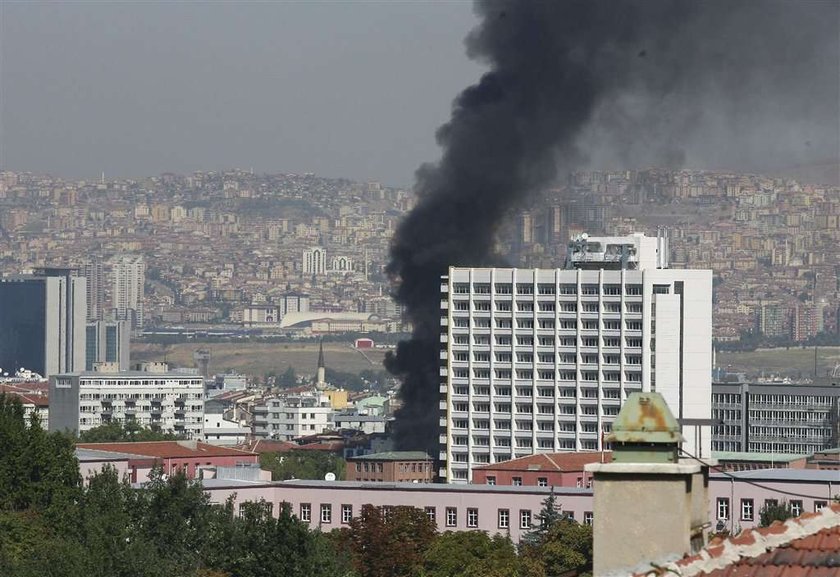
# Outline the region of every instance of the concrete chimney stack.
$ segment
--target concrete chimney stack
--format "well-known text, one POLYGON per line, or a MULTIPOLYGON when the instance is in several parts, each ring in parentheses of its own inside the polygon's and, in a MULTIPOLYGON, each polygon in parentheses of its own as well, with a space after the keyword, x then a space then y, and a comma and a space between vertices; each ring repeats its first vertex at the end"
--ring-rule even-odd
POLYGON ((708 468, 695 461, 680 461, 678 451, 683 439, 679 425, 660 393, 632 393, 625 402, 606 440, 613 446, 613 462, 588 464, 585 469, 594 475, 594 576, 599 577, 651 568, 650 563, 671 560, 699 551, 706 544, 708 529, 708 468))

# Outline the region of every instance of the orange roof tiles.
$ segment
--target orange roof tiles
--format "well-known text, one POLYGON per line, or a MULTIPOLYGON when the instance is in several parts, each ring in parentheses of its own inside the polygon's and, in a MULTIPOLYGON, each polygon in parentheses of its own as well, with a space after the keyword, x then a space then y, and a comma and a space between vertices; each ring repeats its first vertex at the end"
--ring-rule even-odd
POLYGON ((200 442, 159 441, 155 442, 128 442, 106 443, 80 443, 76 445, 77 448, 124 453, 160 458, 197 458, 235 456, 244 457, 254 457, 256 453, 228 447, 218 446, 200 442))
POLYGON ((699 553, 636 575, 636 577, 658 575, 673 574, 688 577, 840 577, 840 502, 817 513, 809 513, 782 523, 777 521, 765 528, 746 530, 728 539, 714 541, 699 553))
POLYGON ((611 462, 612 458, 611 452, 579 452, 571 453, 536 454, 498 463, 481 466, 474 469, 484 471, 532 471, 557 472, 582 471, 585 464, 602 462, 603 455, 603 462, 611 462))

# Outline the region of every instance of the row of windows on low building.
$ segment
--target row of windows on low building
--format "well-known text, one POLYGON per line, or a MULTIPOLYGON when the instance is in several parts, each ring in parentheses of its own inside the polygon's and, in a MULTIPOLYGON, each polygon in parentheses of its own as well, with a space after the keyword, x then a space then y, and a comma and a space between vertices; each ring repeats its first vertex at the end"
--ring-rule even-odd
MULTIPOLYGON (((538 517, 529 509, 520 509, 518 513, 519 529, 531 529, 538 517)), ((496 514, 496 524, 499 529, 511 529, 511 510, 506 508, 498 508, 496 514)), ((444 507, 445 527, 456 528, 459 524, 459 507, 444 507)), ((333 524, 333 505, 329 503, 321 503, 319 510, 319 524, 333 524)), ((466 507, 466 528, 479 528, 479 508, 466 507)), ((354 506, 349 504, 341 504, 340 509, 340 524, 349 524, 354 517, 354 506)), ((312 523, 312 505, 308 503, 300 503, 298 517, 302 522, 312 523)), ((423 511, 431 521, 437 523, 438 508, 433 506, 426 506, 423 511)), ((591 525, 594 519, 593 512, 587 510, 583 515, 582 522, 587 525, 591 525)), ((563 510, 562 515, 570 519, 575 519, 574 512, 563 510)), ((393 508, 388 506, 382 506, 383 513, 387 516, 393 508)))
MULTIPOLYGON (((742 498, 740 501, 740 521, 756 521, 756 515, 760 513, 756 508, 755 498, 742 498)), ((725 497, 718 497, 716 503, 716 518, 719 520, 729 520, 731 516, 730 499, 725 497)), ((787 504, 793 516, 800 516, 804 511, 803 504, 803 500, 789 500, 787 504)), ((813 503, 814 512, 818 512, 828 506, 828 502, 823 500, 815 500, 813 503)), ((779 501, 776 499, 765 499, 763 503, 763 507, 779 506, 779 501)))
MULTIPOLYGON (((610 296, 618 296, 622 294, 622 284, 605 284, 601 285, 592 283, 581 284, 579 291, 577 283, 515 283, 516 295, 552 295, 556 294, 567 295, 581 294, 586 295, 595 295, 602 294, 610 296)), ((513 294, 514 283, 483 283, 477 282, 472 284, 472 294, 490 294, 494 292, 498 294, 513 294)), ((638 296, 642 294, 642 284, 624 284, 624 295, 638 296)), ((470 294, 470 283, 456 282, 452 286, 452 293, 457 294, 470 294)))

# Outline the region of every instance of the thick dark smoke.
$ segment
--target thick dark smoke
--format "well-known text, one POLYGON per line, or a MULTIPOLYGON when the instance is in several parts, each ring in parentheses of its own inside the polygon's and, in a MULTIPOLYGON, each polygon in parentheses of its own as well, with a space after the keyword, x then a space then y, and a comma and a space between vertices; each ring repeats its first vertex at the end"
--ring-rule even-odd
POLYGON ((681 166, 750 170, 791 165, 838 156, 840 133, 838 122, 838 21, 840 4, 835 1, 709 0, 563 1, 480 2, 475 6, 482 23, 467 37, 468 54, 489 65, 489 72, 455 99, 451 120, 436 133, 443 152, 438 164, 421 166, 417 174, 417 206, 400 225, 393 240, 389 270, 395 283, 395 294, 415 328, 411 340, 400 344, 395 355, 385 361, 389 371, 402 378, 402 407, 395 425, 400 448, 425 449, 436 456, 438 443, 439 397, 440 276, 451 266, 485 266, 501 262, 493 252, 494 236, 502 219, 529 194, 552 183, 558 173, 587 165, 597 168, 681 166))

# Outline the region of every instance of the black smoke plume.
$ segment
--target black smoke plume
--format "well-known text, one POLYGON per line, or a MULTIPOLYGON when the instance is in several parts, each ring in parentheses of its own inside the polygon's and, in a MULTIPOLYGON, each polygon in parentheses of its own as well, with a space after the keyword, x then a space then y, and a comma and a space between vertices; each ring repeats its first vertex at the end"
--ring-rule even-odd
POLYGON ((838 156, 838 120, 838 1, 714 0, 584 0, 479 2, 475 7, 481 23, 466 39, 468 54, 489 66, 489 72, 455 98, 451 119, 437 131, 437 140, 443 150, 440 161, 417 170, 417 204, 397 228, 388 269, 395 283, 395 297, 414 326, 413 336, 385 361, 388 369, 402 379, 402 408, 396 417, 397 446, 437 453, 439 428, 440 278, 450 266, 487 266, 501 262, 493 251, 494 235, 505 215, 531 193, 552 183, 558 174, 589 164, 595 168, 659 166, 748 170, 769 170, 838 156))

